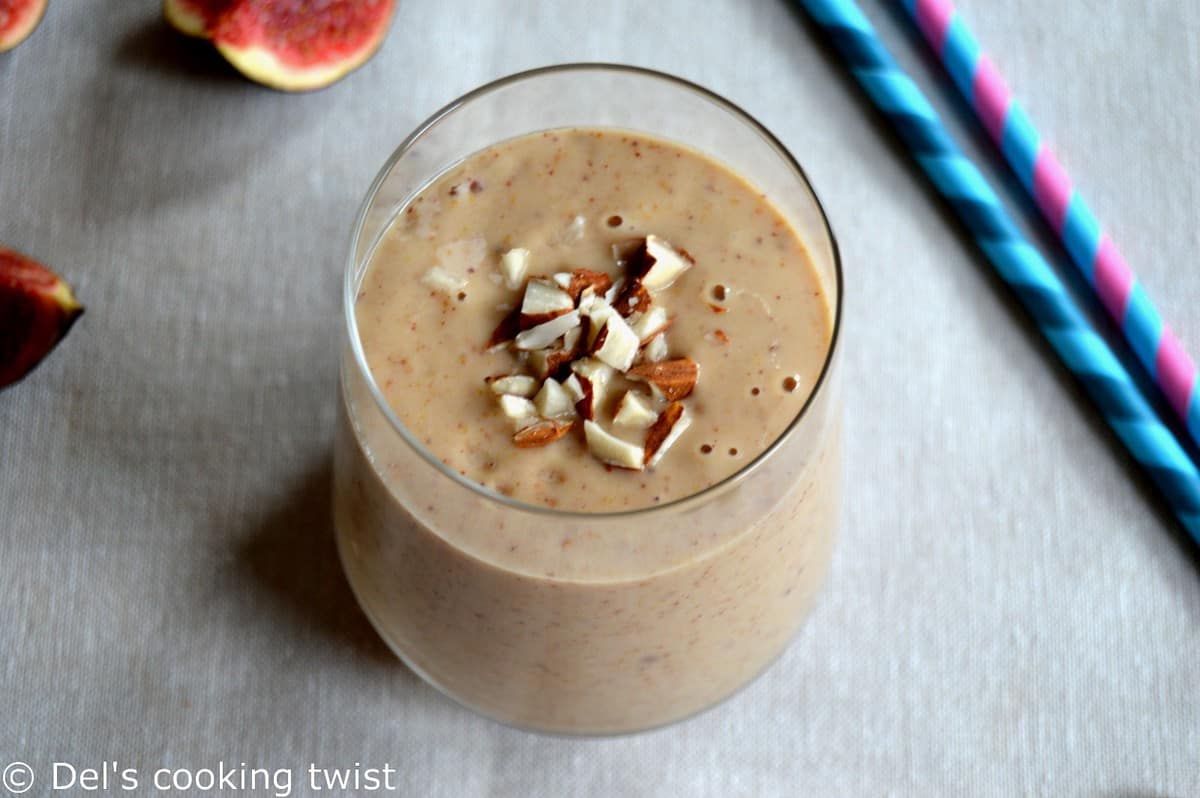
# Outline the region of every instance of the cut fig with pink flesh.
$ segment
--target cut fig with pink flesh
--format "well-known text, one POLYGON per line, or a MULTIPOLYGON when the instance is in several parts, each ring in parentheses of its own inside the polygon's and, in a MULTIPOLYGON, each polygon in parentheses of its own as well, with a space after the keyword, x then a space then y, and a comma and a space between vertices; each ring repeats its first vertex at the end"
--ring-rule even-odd
POLYGON ((310 91, 331 85, 362 65, 377 51, 386 36, 397 0, 328 0, 319 4, 300 0, 233 0, 209 26, 209 36, 222 55, 245 76, 264 85, 284 91, 310 91))
POLYGON ((19 253, 0 246, 0 389, 17 382, 36 367, 65 335, 83 311, 70 288, 59 276, 35 261, 19 253))
POLYGON ((47 7, 48 0, 0 0, 0 52, 10 50, 25 40, 38 25, 47 7))

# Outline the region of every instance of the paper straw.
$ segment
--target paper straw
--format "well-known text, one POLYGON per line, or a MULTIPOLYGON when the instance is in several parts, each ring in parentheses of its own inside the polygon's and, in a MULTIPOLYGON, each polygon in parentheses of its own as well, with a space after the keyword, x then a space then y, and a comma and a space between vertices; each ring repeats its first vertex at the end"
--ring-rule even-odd
POLYGON ((1200 543, 1200 473, 1171 432, 1155 414, 1117 358, 1084 317, 1044 258, 1021 234, 981 173, 961 152, 916 84, 899 68, 853 0, 799 0, 832 41, 857 80, 894 127, 938 192, 950 203, 994 268, 1017 296, 1064 365, 1076 377, 1127 450, 1149 476, 1185 529, 1200 543))
POLYGON ((1196 367, 1110 239, 1106 234, 1063 168, 1037 131, 1022 106, 1014 100, 1005 81, 948 0, 902 0, 906 8, 960 90, 1054 230, 1062 240, 1073 261, 1124 334, 1127 341, 1185 425, 1193 440, 1200 444, 1200 384, 1196 367))

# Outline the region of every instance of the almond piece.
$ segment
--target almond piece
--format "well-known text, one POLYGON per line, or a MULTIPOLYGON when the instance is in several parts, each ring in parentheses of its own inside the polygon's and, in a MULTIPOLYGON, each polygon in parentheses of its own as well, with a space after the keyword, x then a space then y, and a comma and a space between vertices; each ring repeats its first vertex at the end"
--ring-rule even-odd
POLYGON ((562 438, 574 427, 575 421, 541 420, 516 432, 513 437, 514 444, 520 448, 532 448, 544 446, 562 438))
POLYGON ((593 421, 587 420, 584 423, 585 436, 589 450, 596 458, 609 465, 632 470, 642 470, 645 463, 645 454, 643 448, 627 442, 611 434, 593 421))
POLYGON ((537 379, 541 380, 548 376, 549 372, 549 367, 548 362, 551 355, 557 354, 559 350, 542 349, 529 351, 525 360, 525 365, 534 375, 537 379))
POLYGON ((485 347, 490 350, 514 340, 520 331, 520 311, 519 308, 512 310, 493 331, 485 347))
POLYGON ((675 280, 692 266, 694 262, 686 251, 677 250, 664 240, 654 235, 647 235, 646 240, 646 260, 641 280, 646 289, 652 292, 663 290, 671 285, 675 280))
POLYGON ((624 289, 625 282, 625 278, 618 278, 603 294, 604 301, 611 305, 624 289))
POLYGON ((522 350, 532 350, 548 348, 555 340, 580 323, 580 317, 578 311, 572 310, 551 320, 520 332, 514 339, 516 348, 522 350))
POLYGON ((576 408, 580 415, 587 419, 593 419, 602 401, 604 391, 615 373, 611 367, 592 357, 574 361, 571 365, 571 369, 578 378, 584 397, 576 402, 576 408))
POLYGON ((580 344, 583 331, 582 324, 578 327, 575 327, 569 330, 564 334, 563 343, 563 350, 574 355, 578 353, 581 348, 580 344))
POLYGON ((651 406, 634 391, 627 391, 622 397, 618 404, 613 420, 615 426, 637 429, 646 429, 652 426, 658 419, 658 415, 651 406))
POLYGON ((599 297, 594 297, 585 305, 581 301, 580 312, 588 322, 586 344, 589 351, 594 345, 597 337, 610 317, 617 315, 609 303, 599 297))
POLYGON ((565 350, 558 350, 549 352, 546 361, 545 372, 545 376, 550 377, 558 377, 563 370, 573 361, 576 355, 574 352, 565 350))
POLYGON ((542 280, 532 280, 527 283, 521 306, 520 325, 523 331, 552 320, 573 310, 576 305, 569 295, 552 284, 542 280))
POLYGON ((644 313, 650 308, 652 301, 650 294, 645 287, 640 279, 634 279, 629 281, 612 303, 614 310, 622 316, 627 317, 636 312, 644 313))
POLYGON ((571 375, 578 380, 581 396, 575 403, 575 408, 578 414, 586 420, 594 420, 598 403, 596 385, 590 378, 577 375, 571 375))
POLYGON ((594 342, 592 355, 621 373, 627 371, 632 365, 640 344, 639 340, 622 317, 614 313, 608 318, 601 333, 594 342))
MULTIPOLYGON (((595 294, 602 295, 612 287, 613 281, 609 275, 599 272, 583 269, 577 269, 570 273, 567 284, 561 287, 571 296, 573 301, 578 302, 585 289, 591 288, 595 294)), ((554 276, 557 282, 558 275, 554 276)))
POLYGON ((500 397, 499 402, 502 413, 514 423, 517 430, 522 429, 538 421, 536 406, 530 399, 506 394, 500 397))
POLYGON ((468 283, 466 279, 435 265, 425 272, 421 279, 424 284, 437 291, 450 295, 455 295, 467 287, 468 283))
POLYGON ((552 377, 546 379, 541 389, 534 399, 534 403, 540 416, 544 418, 554 418, 559 416, 572 415, 576 412, 573 403, 561 384, 552 377))
POLYGON ((583 318, 580 326, 571 328, 564 334, 560 348, 552 350, 544 350, 529 353, 531 362, 537 369, 540 377, 554 376, 559 377, 561 372, 573 361, 583 353, 582 341, 585 330, 588 324, 588 319, 583 318))
POLYGON ((536 395, 539 387, 536 379, 527 375, 504 375, 488 379, 491 390, 498 395, 509 395, 530 398, 536 395))
POLYGON ((578 354, 573 351, 568 351, 561 348, 532 350, 528 352, 525 364, 539 380, 556 375, 573 361, 578 354))
POLYGON ((670 327, 673 322, 665 309, 660 306, 655 306, 631 322, 631 327, 643 346, 652 339, 670 327))
POLYGON ((577 300, 577 307, 581 313, 586 313, 598 296, 595 290, 590 286, 584 288, 577 300))
POLYGON ((572 372, 562 383, 563 388, 573 403, 576 403, 583 399, 585 395, 578 375, 572 372))
POLYGON ((655 467, 667 451, 690 425, 691 421, 689 416, 685 412, 683 404, 679 402, 673 402, 660 414, 647 433, 645 447, 645 465, 651 468, 655 467))
POLYGON ((615 374, 614 370, 608 365, 594 358, 584 358, 571 363, 571 370, 582 378, 586 377, 594 382, 603 385, 608 383, 615 374))
POLYGON ((520 288, 528 271, 531 252, 523 248, 514 248, 503 254, 500 263, 501 270, 506 286, 511 290, 516 290, 520 288))
POLYGON ((662 334, 654 336, 644 348, 642 353, 644 361, 648 363, 656 363, 666 360, 669 354, 668 346, 665 335, 662 334))
POLYGON ((639 364, 628 370, 627 377, 644 380, 661 390, 666 400, 675 401, 690 395, 697 382, 699 375, 699 366, 688 357, 660 362, 639 364))

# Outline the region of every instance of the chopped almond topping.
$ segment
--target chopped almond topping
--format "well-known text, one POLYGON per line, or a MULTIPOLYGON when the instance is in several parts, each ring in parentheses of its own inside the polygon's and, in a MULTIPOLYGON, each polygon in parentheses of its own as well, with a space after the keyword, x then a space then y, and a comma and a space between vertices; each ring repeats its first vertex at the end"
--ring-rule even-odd
POLYGON ((645 312, 650 308, 652 301, 649 291, 645 287, 640 279, 633 279, 624 287, 613 303, 613 309, 622 316, 627 317, 636 312, 645 312))
POLYGON ((574 361, 571 365, 571 369, 582 378, 586 377, 597 383, 604 384, 609 382, 615 373, 611 367, 601 361, 590 357, 574 361))
POLYGON ((602 295, 611 288, 613 281, 609 275, 585 269, 576 269, 570 274, 568 284, 562 288, 569 294, 573 302, 578 302, 585 289, 590 288, 598 295, 602 295))
POLYGON ((537 410, 533 402, 527 398, 505 394, 500 397, 499 402, 502 413, 513 422, 517 429, 521 429, 537 421, 537 410))
POLYGON ((573 328, 567 331, 563 338, 563 350, 571 354, 573 358, 581 352, 581 342, 584 324, 588 319, 583 319, 580 327, 573 328))
POLYGON ((522 330, 526 330, 554 319, 570 312, 575 308, 574 302, 568 294, 553 285, 542 280, 531 280, 527 285, 520 310, 520 325, 522 330))
POLYGON ((682 403, 675 401, 662 412, 647 432, 645 447, 645 465, 649 467, 655 467, 666 452, 690 425, 690 419, 685 413, 685 409, 682 403))
POLYGON ((613 435, 594 422, 587 419, 584 423, 585 436, 589 450, 598 459, 610 465, 631 470, 642 470, 645 463, 644 448, 627 442, 613 435))
POLYGON ((514 444, 520 448, 532 448, 544 446, 562 438, 575 426, 575 420, 559 421, 546 419, 539 421, 516 432, 513 437, 514 444))
POLYGON ((579 311, 587 323, 586 331, 588 335, 586 339, 588 349, 591 350, 597 337, 610 316, 616 315, 614 309, 603 298, 588 294, 585 294, 581 301, 579 311))
POLYGON ((584 392, 578 375, 572 372, 562 383, 563 388, 570 398, 572 402, 578 402, 584 398, 584 392))
MULTIPOLYGON (((502 256, 500 274, 491 275, 498 283, 502 277, 513 291, 525 284, 520 309, 511 310, 489 338, 489 350, 506 343, 528 373, 498 375, 487 380, 504 413, 515 425, 514 444, 522 448, 543 446, 566 435, 574 427, 576 414, 584 419, 584 437, 593 456, 611 466, 636 470, 654 466, 691 421, 679 400, 692 393, 699 377, 699 365, 687 358, 670 359, 665 333, 674 319, 653 300, 652 292, 666 288, 694 263, 690 255, 655 236, 613 244, 614 256, 627 275, 615 279, 605 273, 584 269, 558 272, 550 277, 527 279, 530 252, 516 247, 502 256), (630 430, 646 430, 645 447, 625 440, 596 423, 606 391, 616 374, 649 383, 656 400, 636 391, 626 391, 615 408, 612 425, 630 430), (657 401, 672 403, 659 414, 657 401)), ((572 223, 573 232, 581 229, 582 218, 572 223)))
POLYGON ((503 254, 500 261, 501 270, 506 286, 511 290, 515 290, 521 287, 529 267, 530 255, 529 250, 522 248, 515 248, 503 254))
POLYGON ((577 375, 573 375, 577 379, 582 396, 576 401, 575 406, 576 410, 580 416, 589 421, 594 419, 597 401, 595 385, 591 379, 587 377, 577 375))
POLYGON ((647 312, 630 321, 633 330, 643 345, 669 328, 673 322, 673 318, 669 317, 665 309, 661 307, 654 307, 647 312))
POLYGON ((498 395, 506 394, 528 398, 533 397, 539 390, 538 382, 534 377, 526 375, 504 375, 488 379, 491 390, 498 395))
POLYGON ((665 335, 660 334, 652 338, 642 351, 642 355, 645 362, 652 363, 656 363, 666 360, 669 355, 669 351, 665 335))
POLYGON ((611 367, 593 358, 586 358, 572 363, 571 368, 577 378, 584 396, 576 402, 576 408, 580 415, 587 419, 594 419, 602 400, 603 392, 610 381, 614 373, 611 367))
POLYGON ((520 309, 516 308, 509 313, 492 332, 486 347, 488 349, 492 349, 515 339, 520 330, 520 309))
POLYGON ((540 349, 526 352, 525 364, 528 369, 532 371, 533 375, 540 380, 543 379, 549 375, 549 359, 553 356, 559 354, 559 350, 540 349))
POLYGON ((597 336, 592 340, 589 349, 589 355, 594 357, 597 351, 605 345, 608 334, 607 323, 599 332, 597 336))
POLYGON ((575 411, 573 403, 561 384, 552 377, 546 379, 541 389, 534 399, 534 403, 540 416, 544 418, 551 418, 568 415, 573 415, 575 411))
POLYGON ((654 235, 647 235, 645 246, 645 264, 641 279, 646 288, 651 292, 662 290, 670 286, 675 280, 692 266, 694 262, 690 255, 684 250, 677 250, 664 240, 654 235))
POLYGON ((612 304, 622 291, 625 284, 625 278, 622 277, 615 280, 610 288, 603 294, 603 298, 606 303, 610 305, 612 304))
POLYGON ((573 310, 551 320, 520 332, 513 341, 517 349, 524 350, 544 349, 569 330, 581 324, 578 311, 573 310))
POLYGON ((659 416, 646 401, 633 391, 627 391, 622 397, 618 404, 613 420, 615 426, 637 429, 646 429, 653 425, 659 416))
POLYGON ((547 356, 543 376, 546 377, 551 377, 555 376, 572 362, 576 355, 574 350, 563 350, 551 351, 547 356))
POLYGON ((591 354, 595 357, 618 371, 624 372, 628 370, 637 354, 640 343, 636 335, 621 316, 613 314, 608 319, 593 344, 591 354))
POLYGON ((638 364, 627 371, 627 377, 645 380, 661 390, 667 400, 676 401, 690 395, 698 380, 699 366, 687 357, 663 362, 638 364))

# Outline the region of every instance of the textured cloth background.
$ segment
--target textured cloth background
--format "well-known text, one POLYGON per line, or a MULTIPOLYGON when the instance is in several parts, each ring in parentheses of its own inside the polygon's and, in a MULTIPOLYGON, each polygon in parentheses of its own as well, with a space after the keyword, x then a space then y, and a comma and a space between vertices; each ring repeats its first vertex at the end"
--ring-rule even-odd
MULTIPOLYGON (((798 13, 781 0, 546 2, 403 0, 383 52, 349 80, 320 93, 290 97, 243 82, 202 44, 183 41, 160 22, 159 2, 55 0, 39 31, 0 61, 0 240, 46 260, 71 278, 89 311, 62 347, 25 383, 0 395, 0 764, 24 759, 47 787, 52 762, 200 768, 240 762, 270 768, 391 764, 404 796, 1080 795, 1135 798, 1200 796, 1200 574, 1195 556, 1103 427, 798 13), (849 477, 843 533, 822 602, 794 646, 762 679, 720 708, 665 731, 602 742, 550 739, 501 728, 446 701, 393 660, 354 604, 336 561, 328 517, 340 278, 352 217, 371 179, 398 142, 430 112, 475 85, 522 68, 570 60, 613 60, 661 68, 707 85, 759 116, 805 164, 840 234, 848 281, 845 351, 849 477)), ((962 9, 1193 354, 1200 354, 1200 157, 1197 150, 1200 25, 1186 0, 1103 3, 962 0, 962 9)), ((1015 187, 890 1, 863 6, 989 172, 1015 187)))

